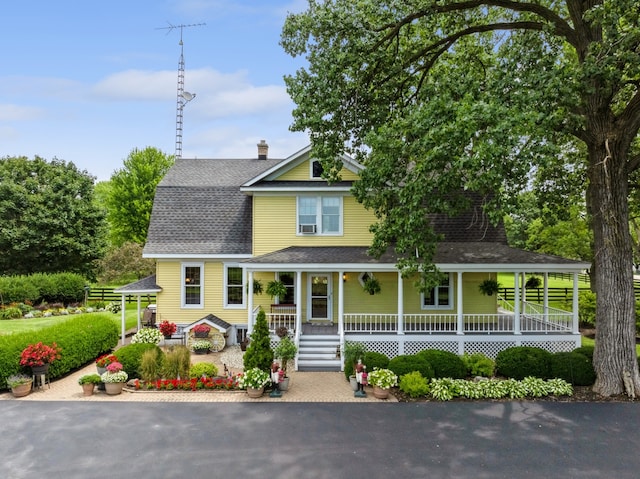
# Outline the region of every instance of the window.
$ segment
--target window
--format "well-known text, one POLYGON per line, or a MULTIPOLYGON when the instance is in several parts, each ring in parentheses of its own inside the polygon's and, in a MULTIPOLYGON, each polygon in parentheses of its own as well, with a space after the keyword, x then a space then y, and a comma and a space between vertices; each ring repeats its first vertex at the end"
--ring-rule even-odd
POLYGON ((430 292, 421 294, 422 300, 422 309, 451 309, 453 296, 452 292, 451 277, 450 273, 441 283, 440 285, 432 289, 430 292))
POLYGON ((275 299, 280 304, 295 304, 295 277, 294 273, 290 272, 282 272, 278 274, 278 278, 285 286, 287 290, 285 297, 281 300, 275 299))
POLYGON ((183 264, 182 271, 182 308, 201 308, 204 306, 203 291, 203 264, 183 264))
POLYGON ((225 292, 226 296, 225 305, 230 307, 239 306, 243 306, 244 302, 243 269, 236 266, 226 266, 225 283, 225 292))
POLYGON ((311 162, 311 178, 316 179, 322 179, 323 169, 322 165, 320 161, 315 160, 311 162))
POLYGON ((298 198, 298 234, 316 234, 337 235, 342 233, 342 197, 338 196, 330 197, 320 197, 302 196, 298 198))

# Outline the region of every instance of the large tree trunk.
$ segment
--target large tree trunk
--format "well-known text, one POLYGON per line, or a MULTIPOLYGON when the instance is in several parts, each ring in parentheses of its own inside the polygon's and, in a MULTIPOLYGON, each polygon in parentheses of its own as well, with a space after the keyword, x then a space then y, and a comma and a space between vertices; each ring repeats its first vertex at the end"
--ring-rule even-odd
POLYGON ((625 167, 625 154, 612 139, 617 136, 610 133, 600 136, 603 140, 589 146, 589 185, 587 193, 593 223, 594 241, 595 290, 597 295, 596 312, 596 337, 594 359, 594 366, 597 376, 594 390, 605 397, 623 393, 633 396, 640 393, 640 383, 636 353, 635 308, 632 244, 629 228, 627 193, 628 176, 625 167))

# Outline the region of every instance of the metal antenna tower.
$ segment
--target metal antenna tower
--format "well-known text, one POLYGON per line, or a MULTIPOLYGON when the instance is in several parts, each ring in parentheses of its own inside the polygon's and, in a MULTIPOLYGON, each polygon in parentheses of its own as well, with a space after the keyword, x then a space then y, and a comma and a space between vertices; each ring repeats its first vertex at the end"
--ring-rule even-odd
POLYGON ((157 27, 156 29, 167 29, 167 34, 176 29, 180 29, 180 57, 178 67, 177 96, 176 117, 175 157, 176 160, 181 158, 182 154, 183 111, 185 105, 195 98, 196 94, 188 92, 184 90, 184 82, 185 66, 183 48, 183 28, 203 26, 207 23, 173 25, 170 22, 168 27, 157 27))

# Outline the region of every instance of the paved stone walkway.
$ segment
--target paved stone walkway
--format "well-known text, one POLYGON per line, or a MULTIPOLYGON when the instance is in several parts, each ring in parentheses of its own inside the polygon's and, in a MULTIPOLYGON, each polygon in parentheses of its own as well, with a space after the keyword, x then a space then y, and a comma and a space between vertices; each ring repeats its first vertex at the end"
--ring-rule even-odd
MULTIPOLYGON (((289 389, 279 398, 272 398, 266 393, 259 399, 250 399, 244 391, 132 391, 124 390, 122 394, 114 396, 108 395, 103 391, 96 390, 92 396, 84 396, 77 379, 82 375, 98 372, 93 363, 62 378, 52 381, 50 386, 33 390, 29 395, 21 398, 14 398, 11 392, 0 393, 0 400, 33 401, 105 401, 124 402, 128 401, 141 402, 398 402, 391 394, 388 400, 380 400, 374 397, 371 388, 366 388, 367 398, 356 398, 350 385, 342 372, 303 372, 289 371, 290 382, 289 389)), ((224 352, 205 355, 192 355, 192 363, 205 361, 215 363, 221 373, 225 363, 234 372, 238 371, 237 363, 233 363, 234 359, 224 352), (220 362, 230 360, 232 364, 220 362)))

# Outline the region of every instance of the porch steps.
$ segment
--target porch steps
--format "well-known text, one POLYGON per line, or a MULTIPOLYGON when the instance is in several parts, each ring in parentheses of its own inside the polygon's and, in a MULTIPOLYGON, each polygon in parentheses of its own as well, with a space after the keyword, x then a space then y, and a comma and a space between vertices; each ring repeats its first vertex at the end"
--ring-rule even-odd
POLYGON ((315 334, 311 335, 301 335, 300 338, 298 354, 298 371, 340 371, 341 365, 341 361, 338 352, 339 350, 340 340, 338 335, 320 335, 315 334))

